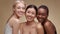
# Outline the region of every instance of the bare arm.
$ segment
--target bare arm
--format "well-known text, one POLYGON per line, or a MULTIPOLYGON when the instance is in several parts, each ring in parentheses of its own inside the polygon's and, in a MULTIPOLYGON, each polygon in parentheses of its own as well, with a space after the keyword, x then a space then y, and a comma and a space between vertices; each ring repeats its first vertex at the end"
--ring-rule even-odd
POLYGON ((44 30, 41 24, 39 23, 37 26, 37 34, 44 34, 44 30))
POLYGON ((19 28, 19 23, 14 23, 12 29, 12 34, 18 34, 19 28))
POLYGON ((51 23, 53 22, 47 22, 44 26, 47 33, 48 34, 55 34, 56 29, 55 26, 51 23))
POLYGON ((20 23, 19 28, 20 30, 20 34, 23 34, 23 23, 20 23))

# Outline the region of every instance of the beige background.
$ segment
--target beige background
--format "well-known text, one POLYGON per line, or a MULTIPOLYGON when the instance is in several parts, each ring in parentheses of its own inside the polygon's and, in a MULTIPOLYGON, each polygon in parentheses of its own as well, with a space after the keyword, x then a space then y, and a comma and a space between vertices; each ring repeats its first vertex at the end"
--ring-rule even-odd
MULTIPOLYGON (((34 4, 38 6, 42 4, 47 5, 49 8, 49 18, 47 19, 50 19, 56 27, 57 31, 58 34, 60 34, 60 22, 59 24, 60 20, 60 17, 59 19, 60 15, 59 12, 60 14, 60 0, 24 0, 28 6, 28 4, 34 4)), ((6 22, 11 15, 13 11, 12 10, 12 6, 15 0, 0 0, 0 34, 3 34, 4 32, 4 27, 6 23, 6 22)), ((22 18, 22 20, 23 20, 23 19, 22 18)))

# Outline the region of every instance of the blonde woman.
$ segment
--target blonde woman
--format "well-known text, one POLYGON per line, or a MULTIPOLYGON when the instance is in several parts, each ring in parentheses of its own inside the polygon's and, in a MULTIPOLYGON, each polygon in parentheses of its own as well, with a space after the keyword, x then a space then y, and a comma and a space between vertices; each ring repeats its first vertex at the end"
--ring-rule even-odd
POLYGON ((19 28, 18 30, 19 26, 19 21, 20 23, 19 18, 22 18, 20 17, 24 14, 25 10, 25 6, 24 1, 16 1, 13 6, 13 12, 12 16, 8 19, 5 29, 5 33, 3 34, 15 34, 19 33, 19 28))

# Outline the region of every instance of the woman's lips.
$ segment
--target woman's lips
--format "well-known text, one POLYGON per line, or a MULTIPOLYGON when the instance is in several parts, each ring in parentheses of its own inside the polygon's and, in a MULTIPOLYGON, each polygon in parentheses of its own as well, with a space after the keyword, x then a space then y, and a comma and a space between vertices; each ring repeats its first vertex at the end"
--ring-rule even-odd
POLYGON ((17 12, 21 15, 24 13, 22 12, 17 12))

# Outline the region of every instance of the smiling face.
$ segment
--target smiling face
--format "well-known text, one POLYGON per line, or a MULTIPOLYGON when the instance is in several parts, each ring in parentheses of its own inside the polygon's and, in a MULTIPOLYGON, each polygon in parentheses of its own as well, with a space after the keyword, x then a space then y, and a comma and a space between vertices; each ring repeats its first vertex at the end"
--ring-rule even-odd
POLYGON ((27 21, 33 21, 36 15, 36 10, 33 8, 28 8, 26 12, 26 17, 27 21))
POLYGON ((25 13, 25 4, 21 2, 18 2, 14 8, 14 11, 17 16, 20 17, 25 13))
POLYGON ((43 22, 46 20, 48 15, 47 14, 47 10, 44 9, 44 8, 40 8, 38 9, 38 13, 37 17, 38 21, 42 23, 43 22))

